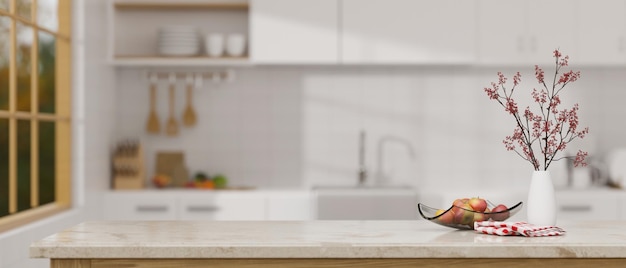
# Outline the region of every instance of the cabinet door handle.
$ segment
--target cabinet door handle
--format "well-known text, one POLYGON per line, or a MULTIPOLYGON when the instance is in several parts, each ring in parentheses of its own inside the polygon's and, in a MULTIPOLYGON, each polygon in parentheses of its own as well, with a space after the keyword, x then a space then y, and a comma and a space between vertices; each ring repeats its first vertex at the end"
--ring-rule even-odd
POLYGON ((208 205, 197 205, 193 206, 187 206, 187 211, 190 212, 202 213, 203 212, 215 212, 219 210, 219 207, 208 205))
POLYGON ((517 44, 518 52, 523 53, 525 49, 524 42, 525 41, 523 36, 518 36, 517 44))
POLYGON ((165 205, 140 205, 136 206, 136 211, 139 212, 166 212, 168 211, 168 207, 165 205))
POLYGON ((534 53, 537 51, 537 40, 535 36, 532 36, 531 39, 531 52, 534 53))
POLYGON ((561 211, 568 212, 588 212, 592 210, 592 207, 588 205, 562 205, 560 208, 561 211))

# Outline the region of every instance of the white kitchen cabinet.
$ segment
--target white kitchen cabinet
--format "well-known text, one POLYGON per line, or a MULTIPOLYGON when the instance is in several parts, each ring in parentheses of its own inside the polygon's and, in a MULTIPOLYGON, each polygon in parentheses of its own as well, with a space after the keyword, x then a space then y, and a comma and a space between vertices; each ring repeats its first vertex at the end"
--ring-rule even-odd
POLYGON ((562 220, 620 220, 621 204, 622 200, 626 200, 626 195, 622 195, 614 190, 604 189, 602 190, 565 190, 556 192, 557 206, 557 221, 562 220))
POLYGON ((478 40, 479 56, 478 63, 483 64, 539 64, 545 68, 554 63, 552 52, 557 48, 565 55, 570 55, 574 60, 578 57, 577 50, 577 1, 563 0, 534 0, 526 1, 504 0, 478 0, 478 40))
POLYGON ((476 59, 475 46, 475 1, 429 0, 343 0, 341 8, 341 57, 342 63, 351 64, 466 64, 471 63, 476 59))
POLYGON ((228 221, 247 220, 314 220, 312 195, 308 191, 276 190, 241 191, 220 191, 172 189, 170 190, 131 190, 105 192, 103 200, 103 219, 110 220, 224 220, 228 221))
POLYGON ((529 45, 527 39, 527 21, 528 6, 526 1, 506 0, 478 0, 478 15, 477 13, 478 29, 477 33, 479 53, 478 57, 480 63, 486 64, 517 63, 524 61, 524 55, 529 54, 529 45))
POLYGON ((208 196, 191 196, 181 197, 180 208, 181 210, 179 220, 264 220, 266 203, 264 196, 256 193, 218 193, 208 196))
POLYGON ((267 220, 311 220, 315 219, 314 210, 314 201, 313 196, 308 192, 296 192, 292 193, 276 192, 268 195, 267 204, 268 211, 267 216, 267 220))
POLYGON ((251 54, 253 63, 266 64, 296 63, 301 64, 333 64, 338 63, 338 16, 338 0, 251 0, 250 11, 251 54))
POLYGON ((577 41, 579 48, 578 58, 574 59, 576 63, 591 65, 621 65, 626 64, 626 1, 622 0, 598 0, 594 1, 579 1, 578 20, 578 32, 577 41))
POLYGON ((554 62, 553 55, 553 50, 558 49, 565 55, 570 55, 574 60, 578 58, 576 42, 577 26, 577 20, 576 16, 577 10, 577 1, 565 0, 528 0, 529 8, 528 18, 529 28, 530 54, 527 58, 533 64, 542 64, 544 68, 553 67, 554 62))
POLYGON ((115 192, 106 193, 104 197, 103 212, 104 219, 109 220, 176 220, 178 216, 177 198, 167 195, 146 194, 138 191, 119 191, 115 192))

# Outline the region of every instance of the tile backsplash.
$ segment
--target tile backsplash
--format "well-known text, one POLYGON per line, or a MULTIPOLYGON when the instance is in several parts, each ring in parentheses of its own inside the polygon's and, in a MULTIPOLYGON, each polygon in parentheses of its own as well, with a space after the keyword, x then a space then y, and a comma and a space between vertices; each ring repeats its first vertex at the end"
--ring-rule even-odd
MULTIPOLYGON (((198 115, 198 124, 192 128, 181 127, 180 135, 174 138, 149 134, 144 130, 149 108, 148 82, 142 77, 143 70, 119 68, 116 84, 116 135, 118 139, 139 138, 146 148, 148 174, 153 174, 156 151, 180 150, 185 152, 189 172, 205 171, 210 174, 223 173, 231 179, 232 184, 265 187, 307 187, 315 185, 353 184, 357 182, 358 160, 358 137, 361 130, 366 132, 365 159, 370 183, 408 184, 421 187, 468 187, 482 185, 505 187, 526 187, 531 171, 529 165, 512 152, 506 152, 501 140, 513 131, 513 122, 500 106, 488 99, 482 89, 496 79, 497 70, 511 76, 516 71, 522 71, 522 84, 516 93, 522 108, 528 104, 531 87, 538 87, 532 66, 524 68, 484 68, 433 66, 394 67, 330 66, 318 67, 263 66, 235 68, 236 80, 228 83, 213 83, 209 81, 194 91, 193 103, 198 115)), ((623 102, 626 98, 624 69, 583 68, 580 80, 568 86, 562 97, 564 104, 579 103, 581 124, 590 126, 591 136, 576 144, 601 157, 613 148, 626 145, 623 138, 626 128, 622 122, 626 112, 623 102)), ((158 111, 163 127, 167 116, 167 84, 161 83, 158 89, 158 111)), ((180 121, 185 104, 184 87, 180 82, 176 92, 176 117, 180 121)), ((563 165, 553 168, 554 176, 563 176, 563 165)), ((548 78, 550 68, 544 68, 548 78)))

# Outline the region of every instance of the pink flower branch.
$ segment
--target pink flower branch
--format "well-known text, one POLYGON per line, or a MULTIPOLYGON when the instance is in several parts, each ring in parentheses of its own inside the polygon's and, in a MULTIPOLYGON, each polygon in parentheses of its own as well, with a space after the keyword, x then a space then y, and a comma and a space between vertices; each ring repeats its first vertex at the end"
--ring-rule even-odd
MULTIPOLYGON (((505 86, 507 79, 502 73, 498 71, 498 83, 492 82, 491 87, 483 88, 490 99, 495 100, 510 114, 514 117, 516 124, 513 135, 505 138, 503 142, 507 150, 513 151, 523 159, 531 163, 535 170, 540 170, 541 166, 533 148, 536 143, 542 156, 544 170, 546 170, 553 161, 557 161, 567 157, 556 158, 557 154, 565 150, 568 144, 577 138, 583 138, 588 132, 588 127, 578 132, 578 103, 570 109, 558 110, 561 102, 560 94, 567 84, 577 81, 580 77, 580 72, 568 71, 559 76, 561 67, 568 66, 569 56, 564 56, 556 49, 554 55, 556 67, 551 88, 545 82, 545 73, 539 66, 535 64, 535 78, 543 87, 540 91, 534 88, 530 95, 539 107, 539 113, 533 113, 528 105, 521 116, 518 105, 513 98, 514 89, 521 83, 521 75, 518 71, 513 77, 513 86, 509 92, 505 86)), ((587 153, 579 150, 577 154, 573 159, 575 166, 586 165, 585 160, 587 153)))

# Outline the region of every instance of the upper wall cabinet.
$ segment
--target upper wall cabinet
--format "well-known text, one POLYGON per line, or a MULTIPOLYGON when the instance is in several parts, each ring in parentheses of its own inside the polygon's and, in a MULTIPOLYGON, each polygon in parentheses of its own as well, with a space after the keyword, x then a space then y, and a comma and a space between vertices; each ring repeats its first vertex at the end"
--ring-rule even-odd
POLYGON ((626 63, 626 46, 625 42, 626 28, 626 1, 622 0, 596 0, 594 1, 579 1, 578 19, 579 17, 577 42, 579 47, 578 59, 572 59, 582 64, 593 65, 617 65, 626 63))
POLYGON ((301 64, 338 64, 338 0, 252 0, 250 4, 250 30, 252 43, 251 54, 253 63, 268 64, 296 63, 301 64))
POLYGON ((569 55, 573 58, 578 55, 576 41, 577 21, 576 17, 577 11, 576 1, 566 0, 532 0, 528 1, 506 0, 478 0, 478 32, 479 64, 553 64, 552 52, 558 48, 565 54, 569 55))
POLYGON ((431 0, 341 0, 341 59, 343 63, 352 64, 468 64, 475 61, 475 1, 431 0))

